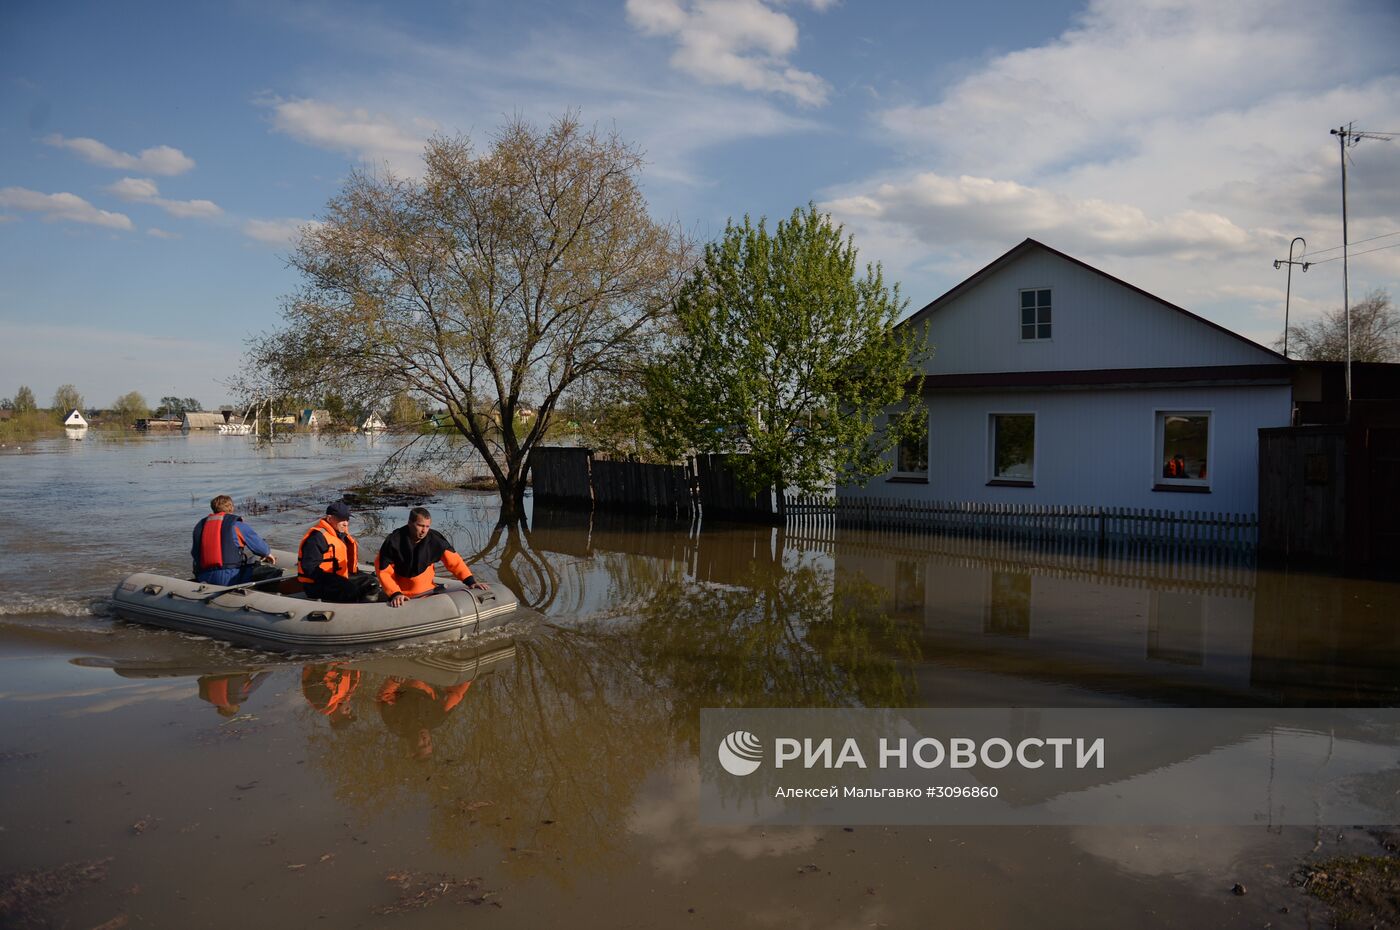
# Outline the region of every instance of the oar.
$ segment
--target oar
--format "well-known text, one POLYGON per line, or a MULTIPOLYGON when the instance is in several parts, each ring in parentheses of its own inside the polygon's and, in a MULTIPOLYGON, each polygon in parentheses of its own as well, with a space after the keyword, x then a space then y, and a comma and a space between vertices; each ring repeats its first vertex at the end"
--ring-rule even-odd
POLYGON ((223 587, 219 590, 204 597, 198 599, 198 603, 208 603, 216 598, 232 591, 250 588, 255 586, 282 579, 283 575, 280 574, 275 577, 261 579, 231 586, 223 587))

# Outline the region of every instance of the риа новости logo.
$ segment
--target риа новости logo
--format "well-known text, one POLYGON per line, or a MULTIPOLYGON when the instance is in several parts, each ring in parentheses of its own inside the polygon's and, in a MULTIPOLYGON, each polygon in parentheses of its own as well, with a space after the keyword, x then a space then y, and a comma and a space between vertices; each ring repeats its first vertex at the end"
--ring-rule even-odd
POLYGON ((750 732, 739 730, 730 733, 721 743, 718 750, 718 758, 725 771, 734 776, 744 776, 750 774, 760 766, 763 754, 760 740, 750 732))

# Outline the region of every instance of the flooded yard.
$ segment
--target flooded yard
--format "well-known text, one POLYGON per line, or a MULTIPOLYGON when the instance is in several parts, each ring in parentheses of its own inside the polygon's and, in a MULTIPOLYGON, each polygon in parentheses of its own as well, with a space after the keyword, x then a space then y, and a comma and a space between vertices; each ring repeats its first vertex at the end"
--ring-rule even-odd
MULTIPOLYGON (((273 918, 278 926, 543 926, 565 921, 577 927, 1328 927, 1331 911, 1301 888, 1306 864, 1340 856, 1385 855, 1388 833, 1352 827, 717 827, 699 823, 699 710, 712 707, 1284 707, 1400 705, 1400 584, 1256 570, 1249 561, 1103 559, 966 539, 844 531, 796 532, 538 510, 524 527, 496 528, 493 495, 452 491, 429 503, 435 521, 487 581, 511 588, 530 609, 484 642, 298 661, 112 620, 104 597, 131 570, 187 571, 190 528, 218 492, 278 504, 248 520, 273 546, 292 549, 327 501, 392 450, 392 440, 330 442, 307 437, 268 450, 231 436, 44 443, 0 453, 0 850, 0 925, 236 927, 273 918)), ((406 507, 356 514, 350 525, 366 550, 405 519, 406 507)))

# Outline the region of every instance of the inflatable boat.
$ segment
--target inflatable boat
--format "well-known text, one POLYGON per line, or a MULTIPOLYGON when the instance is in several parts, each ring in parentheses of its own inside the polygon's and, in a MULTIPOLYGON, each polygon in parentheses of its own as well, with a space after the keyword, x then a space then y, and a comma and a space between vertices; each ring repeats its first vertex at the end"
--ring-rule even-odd
MULTIPOLYGON (((274 651, 312 654, 345 652, 367 647, 395 646, 408 643, 460 641, 502 625, 515 615, 519 603, 509 591, 497 585, 488 590, 470 589, 450 576, 438 578, 442 593, 415 598, 395 609, 384 602, 344 604, 307 599, 295 577, 283 576, 227 587, 140 571, 121 580, 112 596, 113 612, 128 620, 221 639, 238 645, 274 651)), ((277 552, 279 565, 294 565, 294 554, 277 552)))

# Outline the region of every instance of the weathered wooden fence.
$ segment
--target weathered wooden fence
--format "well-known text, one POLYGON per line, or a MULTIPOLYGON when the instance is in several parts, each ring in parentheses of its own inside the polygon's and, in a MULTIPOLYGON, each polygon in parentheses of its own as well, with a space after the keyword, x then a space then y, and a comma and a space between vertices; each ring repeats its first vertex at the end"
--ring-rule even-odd
POLYGON ((574 447, 537 447, 532 451, 530 475, 535 502, 561 507, 591 509, 593 505, 591 474, 592 453, 589 449, 574 447))
POLYGON ((602 510, 673 513, 677 516, 687 516, 691 513, 690 470, 684 465, 654 464, 603 458, 595 456, 591 462, 593 496, 595 507, 602 510))
POLYGON ((537 447, 531 455, 531 482, 536 503, 557 507, 671 514, 678 517, 690 517, 693 507, 691 491, 692 475, 690 469, 682 465, 655 464, 609 459, 584 448, 564 447, 537 447))
POLYGON ((707 518, 748 522, 773 523, 777 520, 773 507, 771 489, 766 489, 757 494, 746 491, 738 482, 733 471, 726 462, 726 455, 703 455, 693 459, 697 479, 702 512, 707 518))
POLYGON ((968 502, 915 501, 877 498, 838 499, 830 496, 792 495, 785 500, 789 526, 810 534, 821 530, 854 529, 897 534, 924 531, 954 536, 1042 542, 1081 552, 1112 550, 1129 556, 1141 548, 1144 555, 1163 548, 1186 547, 1252 554, 1257 540, 1258 520, 1254 514, 1190 512, 1130 508, 1017 505, 968 502))

